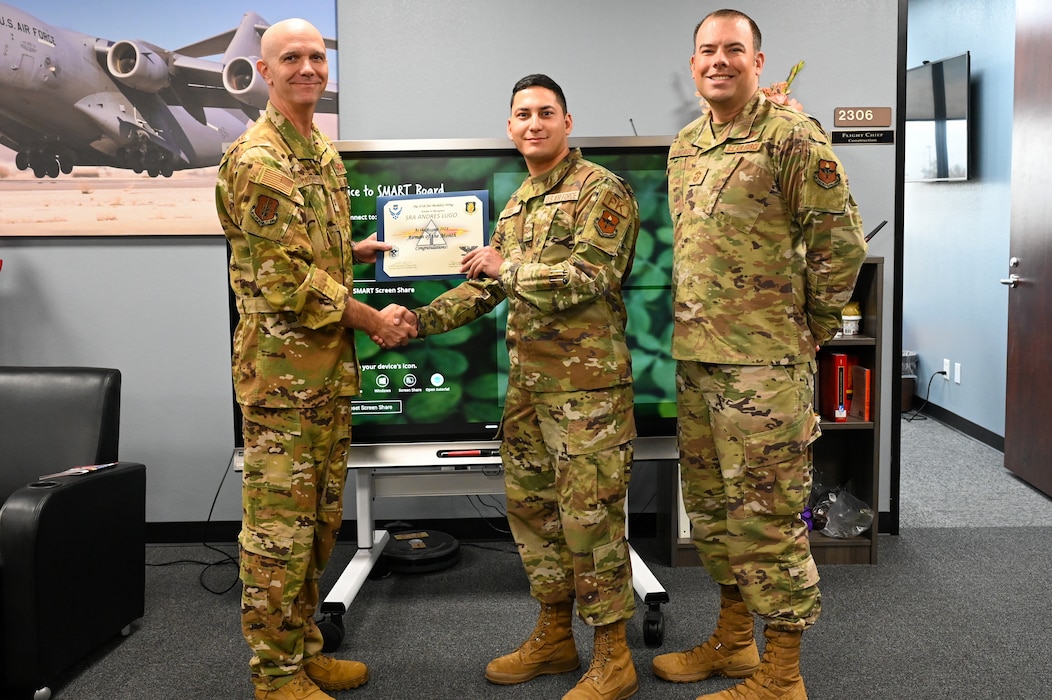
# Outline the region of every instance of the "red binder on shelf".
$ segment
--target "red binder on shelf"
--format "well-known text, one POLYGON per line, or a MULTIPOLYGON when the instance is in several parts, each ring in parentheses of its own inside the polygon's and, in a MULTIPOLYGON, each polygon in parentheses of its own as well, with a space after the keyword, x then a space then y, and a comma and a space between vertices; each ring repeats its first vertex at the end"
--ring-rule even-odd
POLYGON ((850 373, 853 395, 848 412, 851 417, 867 422, 871 420, 871 370, 856 364, 850 368, 850 373))
POLYGON ((822 353, 819 358, 819 408, 821 416, 826 419, 838 422, 846 422, 848 415, 848 384, 850 380, 850 357, 844 353, 822 353))

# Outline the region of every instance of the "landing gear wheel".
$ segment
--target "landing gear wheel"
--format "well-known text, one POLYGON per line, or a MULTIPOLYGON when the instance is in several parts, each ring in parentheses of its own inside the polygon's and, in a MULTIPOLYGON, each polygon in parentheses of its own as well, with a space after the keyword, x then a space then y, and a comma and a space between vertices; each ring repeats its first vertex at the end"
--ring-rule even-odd
POLYGON ((662 646, 664 635, 664 615, 657 604, 651 604, 644 615, 643 624, 643 631, 645 644, 650 648, 662 646))
POLYGON ((317 623, 323 637, 323 645, 322 649, 325 653, 335 651, 339 647, 343 640, 345 632, 342 615, 336 614, 330 614, 323 620, 317 623))

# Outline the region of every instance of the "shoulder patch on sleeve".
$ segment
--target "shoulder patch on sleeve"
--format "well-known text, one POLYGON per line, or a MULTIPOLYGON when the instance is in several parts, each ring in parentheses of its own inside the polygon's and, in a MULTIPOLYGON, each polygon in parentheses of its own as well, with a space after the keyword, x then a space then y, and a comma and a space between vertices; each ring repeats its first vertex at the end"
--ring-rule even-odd
POLYGON ((295 189, 295 183, 290 177, 278 170, 263 164, 255 173, 253 177, 254 182, 268 187, 288 197, 292 196, 295 189))
POLYGON ((625 199, 621 197, 615 192, 611 190, 606 193, 603 198, 602 204, 606 207, 622 217, 628 217, 631 213, 631 208, 629 204, 625 199))

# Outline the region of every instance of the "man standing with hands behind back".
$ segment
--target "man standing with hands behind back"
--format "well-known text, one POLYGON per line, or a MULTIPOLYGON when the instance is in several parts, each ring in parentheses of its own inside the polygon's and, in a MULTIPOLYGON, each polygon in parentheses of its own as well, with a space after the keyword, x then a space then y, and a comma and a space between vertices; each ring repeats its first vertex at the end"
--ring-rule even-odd
POLYGON ((521 79, 513 86, 507 133, 526 162, 529 174, 501 212, 490 245, 467 253, 461 269, 469 279, 416 311, 420 336, 448 331, 474 320, 508 298, 507 342, 509 354, 509 377, 503 417, 501 451, 508 505, 508 520, 540 612, 534 631, 516 650, 489 662, 485 678, 496 684, 520 684, 542 674, 568 673, 580 666, 571 623, 576 599, 577 615, 595 630, 591 667, 563 700, 623 700, 637 692, 637 677, 625 636, 625 622, 634 612, 632 577, 625 523, 625 504, 635 438, 631 360, 625 337, 627 314, 620 288, 632 265, 639 226, 638 206, 629 187, 616 175, 588 161, 567 143, 573 125, 561 87, 546 75, 534 74, 521 79))
POLYGON ((372 236, 356 246, 352 243, 345 170, 338 153, 312 123, 316 106, 328 83, 326 47, 320 32, 304 20, 292 19, 273 24, 262 34, 257 68, 270 89, 266 112, 230 147, 220 164, 216 194, 218 215, 231 248, 230 281, 241 318, 234 336, 233 370, 235 391, 244 419, 243 523, 239 538, 242 629, 254 655, 249 663, 257 700, 332 700, 326 692, 357 687, 368 680, 368 670, 360 662, 337 660, 321 654, 323 639, 313 617, 319 601, 318 580, 331 554, 341 524, 347 450, 350 441, 351 399, 360 389, 353 329, 363 330, 386 348, 403 344, 416 332, 401 319, 405 309, 393 305, 379 312, 352 299, 352 262, 374 262, 378 250, 390 249, 372 236))
POLYGON ((842 168, 819 124, 806 115, 776 103, 758 88, 764 61, 759 30, 751 18, 735 10, 718 10, 697 25, 690 65, 697 88, 709 105, 704 115, 681 131, 671 146, 668 161, 669 201, 674 230, 673 286, 674 308, 673 356, 677 361, 678 430, 683 496, 701 561, 722 592, 716 631, 708 641, 688 651, 660 655, 652 661, 655 675, 674 682, 693 682, 718 674, 747 680, 723 692, 702 696, 708 700, 807 699, 799 668, 800 635, 819 617, 821 605, 817 573, 803 516, 812 486, 811 443, 821 434, 812 399, 817 346, 834 337, 866 253, 861 221, 842 168), (766 645, 761 664, 753 634, 753 614, 764 620, 766 645))

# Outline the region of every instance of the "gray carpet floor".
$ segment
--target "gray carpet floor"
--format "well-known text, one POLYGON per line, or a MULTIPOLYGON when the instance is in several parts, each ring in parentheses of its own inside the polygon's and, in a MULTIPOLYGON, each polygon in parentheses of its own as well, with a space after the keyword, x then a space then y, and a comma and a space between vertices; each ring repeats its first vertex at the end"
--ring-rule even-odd
MULTIPOLYGON (((877 566, 827 566, 822 568, 823 618, 804 638, 801 666, 811 700, 930 698, 977 700, 1052 696, 1052 668, 1048 662, 1046 616, 1052 596, 1049 554, 1052 549, 1052 503, 1004 471, 999 453, 930 419, 903 425, 902 534, 880 537, 877 566), (992 519, 991 503, 1008 512, 992 519)), ((578 673, 544 677, 518 687, 487 684, 481 673, 490 657, 512 650, 532 628, 537 611, 511 543, 463 545, 461 562, 445 571, 368 580, 345 617, 346 635, 336 655, 363 660, 370 666, 371 679, 363 688, 336 694, 339 699, 440 700, 560 698, 577 681, 578 673)), ((55 700, 208 699, 248 700, 253 696, 246 669, 248 654, 237 624, 238 587, 217 595, 202 588, 222 589, 234 582, 234 567, 166 563, 183 559, 216 560, 217 553, 199 546, 150 546, 147 576, 147 613, 129 635, 104 648, 55 689, 55 700)), ((726 679, 674 685, 656 679, 648 669, 654 655, 695 645, 709 635, 718 610, 717 590, 700 568, 650 566, 672 599, 664 607, 665 643, 657 649, 644 645, 640 613, 629 624, 629 639, 641 684, 636 698, 691 698, 731 685, 726 679)), ((354 546, 340 544, 322 588, 326 590, 354 553, 354 546)), ((580 624, 575 632, 584 665, 591 653, 591 631, 580 624)))

